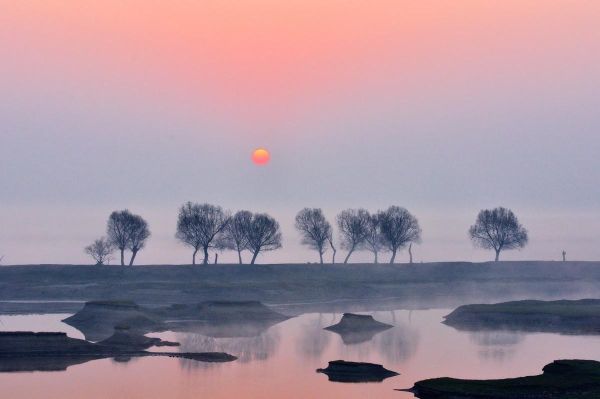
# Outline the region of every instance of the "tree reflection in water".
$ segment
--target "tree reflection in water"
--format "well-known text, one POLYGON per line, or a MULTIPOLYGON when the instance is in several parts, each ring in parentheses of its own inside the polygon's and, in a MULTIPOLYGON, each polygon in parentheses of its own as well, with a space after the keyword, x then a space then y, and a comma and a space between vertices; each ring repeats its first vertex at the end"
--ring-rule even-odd
MULTIPOLYGON (((253 361, 265 360, 276 351, 280 341, 280 329, 276 326, 256 336, 224 337, 219 338, 203 335, 196 333, 176 333, 177 341, 181 343, 180 351, 199 352, 224 352, 232 354, 238 357, 240 363, 247 363, 253 361)), ((206 367, 207 363, 195 362, 187 362, 181 361, 192 367, 206 367)), ((243 331, 244 326, 240 325, 238 330, 243 331)))

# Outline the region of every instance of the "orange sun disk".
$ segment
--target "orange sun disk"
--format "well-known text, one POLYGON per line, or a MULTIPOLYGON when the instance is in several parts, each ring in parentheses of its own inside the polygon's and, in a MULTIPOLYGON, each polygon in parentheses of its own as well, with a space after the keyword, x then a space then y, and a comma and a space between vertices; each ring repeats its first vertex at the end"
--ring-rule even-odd
POLYGON ((264 165, 268 163, 270 159, 270 155, 268 151, 266 149, 262 148, 258 148, 253 152, 252 156, 252 160, 255 164, 260 165, 264 165))

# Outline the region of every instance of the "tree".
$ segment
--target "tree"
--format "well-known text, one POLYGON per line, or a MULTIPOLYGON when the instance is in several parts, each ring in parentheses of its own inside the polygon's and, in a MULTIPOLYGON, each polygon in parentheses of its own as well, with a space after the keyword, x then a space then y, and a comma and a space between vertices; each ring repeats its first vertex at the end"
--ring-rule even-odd
POLYGON ((251 264, 254 264, 259 252, 275 250, 281 248, 281 235, 279 223, 273 218, 267 214, 254 214, 251 219, 247 233, 248 247, 253 254, 251 264))
POLYGON ((338 214, 337 218, 337 222, 340 233, 340 239, 342 248, 347 249, 348 253, 343 263, 347 264, 352 253, 364 243, 368 233, 369 213, 364 209, 347 209, 338 214))
POLYGON ((369 214, 368 217, 366 227, 367 231, 366 233, 364 242, 362 246, 366 249, 374 254, 374 263, 377 264, 378 262, 378 256, 379 252, 385 248, 383 244, 383 240, 381 232, 381 222, 378 214, 374 215, 369 214))
POLYGON ((248 249, 248 232, 252 219, 252 214, 250 211, 242 210, 237 212, 236 212, 230 220, 223 232, 220 242, 218 243, 218 247, 222 249, 229 249, 237 251, 239 264, 243 263, 241 255, 242 251, 248 249))
POLYGON ((296 214, 295 222, 295 226, 302 236, 302 244, 306 245, 318 252, 321 264, 323 264, 323 255, 326 250, 326 245, 331 234, 331 226, 324 216, 322 210, 319 208, 304 208, 296 214))
POLYGON ((378 212, 378 217, 380 225, 382 242, 384 247, 392 253, 389 264, 393 264, 398 250, 402 249, 408 244, 420 242, 421 236, 421 230, 417 219, 408 211, 404 208, 397 206, 390 206, 387 210, 378 212))
POLYGON ((129 264, 132 265, 138 251, 145 247, 145 242, 150 235, 147 223, 141 216, 132 214, 128 209, 121 211, 115 211, 110 214, 107 226, 107 237, 110 244, 119 249, 121 265, 125 265, 124 256, 125 249, 132 250, 132 255, 129 264))
POLYGON ((528 232, 519 222, 514 213, 511 210, 501 207, 490 210, 481 210, 478 215, 475 224, 470 227, 469 232, 470 237, 475 246, 485 249, 492 249, 496 252, 495 261, 499 261, 501 251, 525 247, 528 242, 528 232))
POLYGON ((131 222, 131 232, 129 236, 128 248, 132 253, 132 255, 129 262, 129 266, 132 266, 136 257, 138 252, 145 247, 146 240, 150 237, 150 233, 147 222, 139 215, 133 215, 131 222))
POLYGON ((84 252, 92 257, 96 262, 96 266, 101 266, 105 264, 109 259, 114 250, 114 246, 106 238, 102 237, 102 238, 96 240, 91 244, 89 246, 85 247, 84 252))
POLYGON ((194 249, 192 258, 194 266, 196 263, 196 255, 199 250, 203 248, 204 256, 203 264, 208 264, 208 250, 216 245, 218 235, 222 234, 229 221, 229 215, 221 207, 209 204, 199 204, 188 202, 180 208, 177 226, 176 238, 194 249))
POLYGON ((335 259, 337 251, 336 247, 334 246, 333 239, 333 232, 331 228, 329 235, 327 237, 328 242, 332 250, 332 264, 335 264, 335 259))

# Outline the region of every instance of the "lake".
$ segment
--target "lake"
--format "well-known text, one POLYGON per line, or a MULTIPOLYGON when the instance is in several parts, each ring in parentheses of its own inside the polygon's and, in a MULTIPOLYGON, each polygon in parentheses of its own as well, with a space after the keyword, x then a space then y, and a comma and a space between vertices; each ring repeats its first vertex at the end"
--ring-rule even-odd
MULTIPOLYGON (((392 324, 394 328, 377 334, 370 341, 346 344, 338 334, 322 329, 339 321, 341 314, 317 313, 304 314, 273 326, 261 332, 256 330, 246 331, 241 327, 208 336, 191 332, 169 332, 148 334, 181 343, 180 351, 224 351, 240 357, 236 362, 214 364, 167 358, 140 358, 125 362, 118 362, 111 359, 99 360, 69 367, 66 372, 0 373, 0 384, 3 396, 15 399, 56 398, 64 399, 123 398, 132 399, 173 398, 177 399, 288 398, 413 398, 412 394, 393 390, 397 388, 409 388, 417 380, 440 376, 480 379, 512 377, 539 374, 544 365, 556 359, 576 358, 600 360, 600 336, 584 336, 496 331, 492 332, 460 332, 440 322, 450 309, 426 310, 403 310, 370 312, 376 320, 392 324), (314 372, 318 368, 326 367, 329 361, 337 359, 378 363, 401 374, 380 383, 353 384, 329 382, 326 375, 314 372)), ((0 316, 0 330, 63 331, 74 338, 84 338, 79 331, 61 322, 68 314, 0 316)), ((179 348, 156 348, 170 350, 179 348)))

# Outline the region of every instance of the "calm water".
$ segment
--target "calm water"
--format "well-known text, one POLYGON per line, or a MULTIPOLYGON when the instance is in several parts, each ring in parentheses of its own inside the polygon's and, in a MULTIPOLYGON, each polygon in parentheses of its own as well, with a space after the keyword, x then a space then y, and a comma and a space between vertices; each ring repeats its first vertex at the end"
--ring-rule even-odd
MULTIPOLYGON (((121 363, 108 359, 72 366, 66 371, 0 374, 0 383, 3 397, 30 399, 38 398, 77 399, 84 398, 176 398, 180 399, 203 398, 219 399, 244 398, 413 398, 411 394, 397 392, 392 389, 410 387, 415 380, 439 376, 471 378, 499 378, 538 374, 543 366, 554 359, 565 358, 600 359, 600 337, 580 336, 563 336, 555 334, 524 334, 503 332, 483 333, 459 332, 439 322, 450 310, 434 310, 414 311, 399 310, 392 312, 372 312, 375 319, 395 325, 393 329, 380 333, 368 342, 346 345, 337 334, 322 329, 340 320, 339 314, 306 314, 276 325, 255 336, 216 338, 194 333, 164 333, 151 335, 181 342, 180 351, 225 351, 240 357, 235 363, 211 364, 168 358, 143 358, 121 363), (326 367, 328 360, 373 361, 402 374, 381 383, 349 384, 328 382, 327 376, 315 372, 315 368, 326 367)), ((66 315, 0 316, 0 330, 66 331, 72 337, 83 338, 78 331, 60 322, 66 315)), ((246 332, 242 328, 233 330, 234 335, 256 335, 256 330, 246 332)))

